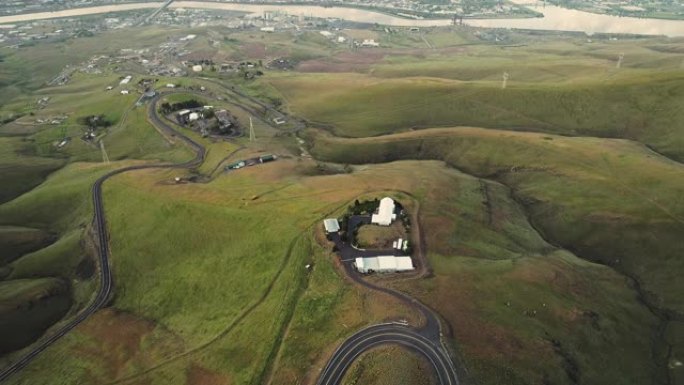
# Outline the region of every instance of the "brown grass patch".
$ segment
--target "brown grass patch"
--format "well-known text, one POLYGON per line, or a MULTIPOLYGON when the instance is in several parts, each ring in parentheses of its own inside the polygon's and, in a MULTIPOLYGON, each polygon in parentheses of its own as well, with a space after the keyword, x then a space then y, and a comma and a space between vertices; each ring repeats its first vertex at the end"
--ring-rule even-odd
MULTIPOLYGON (((487 317, 480 312, 478 301, 478 285, 475 278, 467 274, 459 274, 447 276, 436 276, 434 284, 434 290, 420 296, 430 306, 436 309, 448 323, 460 354, 467 367, 474 368, 482 366, 487 368, 498 367, 518 367, 523 368, 528 365, 519 363, 527 361, 532 357, 554 357, 554 351, 549 342, 541 339, 523 337, 514 330, 487 320, 487 317)), ((541 383, 543 373, 531 372, 527 371, 526 378, 536 377, 536 381, 530 383, 541 383)))
POLYGON ((567 262, 556 259, 549 259, 544 261, 540 261, 534 264, 520 264, 516 268, 505 274, 504 279, 529 284, 542 285, 550 288, 557 292, 567 293, 571 293, 578 298, 588 298, 592 296, 592 289, 593 285, 583 275, 576 272, 576 270, 570 269, 566 266, 567 262))
POLYGON ((443 216, 431 215, 423 215, 422 221, 424 229, 426 248, 432 252, 442 255, 449 255, 455 253, 459 255, 475 255, 476 252, 463 249, 459 250, 453 250, 445 240, 452 238, 455 231, 454 221, 443 216))
POLYGON ((378 32, 366 29, 344 29, 344 34, 351 38, 358 40, 369 39, 378 39, 379 37, 378 32))
POLYGON ((360 247, 365 248, 382 249, 391 248, 393 242, 400 238, 404 240, 408 239, 406 231, 401 221, 398 220, 393 222, 390 226, 366 225, 360 227, 358 231, 357 240, 360 247))
POLYGON ((218 50, 214 49, 212 50, 202 50, 194 51, 184 56, 183 59, 189 61, 212 60, 214 59, 217 54, 218 50))
POLYGON ((261 43, 251 42, 241 46, 241 49, 248 58, 253 59, 265 59, 267 56, 267 52, 265 44, 261 43))
POLYGON ((187 376, 186 385, 229 385, 233 382, 228 377, 209 370, 198 365, 193 363, 187 370, 187 376))
POLYGON ((107 364, 102 366, 108 370, 110 378, 116 378, 126 365, 128 361, 139 353, 141 342, 143 338, 154 330, 155 326, 153 322, 139 318, 129 313, 122 312, 112 308, 108 308, 98 312, 83 323, 79 330, 100 343, 96 345, 82 345, 77 349, 86 356, 98 357, 107 364))
POLYGON ((336 55, 330 58, 309 60, 299 63, 296 68, 299 72, 332 72, 336 73, 351 72, 367 72, 371 67, 371 65, 382 62, 388 53, 386 50, 373 50, 375 51, 351 52, 344 52, 336 55))
POLYGON ((178 338, 165 331, 164 339, 158 337, 159 343, 153 343, 142 352, 141 346, 146 337, 150 337, 159 327, 155 322, 141 318, 135 315, 112 308, 106 308, 96 313, 80 326, 78 330, 90 339, 92 343, 79 344, 75 349, 77 354, 87 358, 96 358, 102 369, 105 378, 112 379, 117 378, 126 373, 125 370, 129 364, 133 363, 137 366, 143 366, 153 363, 158 354, 167 355, 177 353, 182 350, 182 344, 178 338))
POLYGON ((354 362, 345 376, 342 383, 346 385, 357 384, 396 385, 432 385, 438 383, 432 367, 426 359, 412 351, 399 346, 390 345, 375 348, 363 354, 354 362))
POLYGON ((308 60, 300 63, 296 66, 296 70, 300 72, 309 73, 321 72, 324 73, 336 73, 357 72, 366 73, 370 68, 370 64, 360 63, 362 64, 356 63, 334 62, 324 59, 316 59, 314 60, 308 60))

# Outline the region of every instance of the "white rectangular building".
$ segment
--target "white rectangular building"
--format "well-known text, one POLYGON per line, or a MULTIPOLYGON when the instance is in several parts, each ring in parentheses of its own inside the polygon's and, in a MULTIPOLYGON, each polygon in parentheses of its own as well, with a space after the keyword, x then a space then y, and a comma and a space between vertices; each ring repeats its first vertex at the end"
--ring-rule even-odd
POLYGON ((376 224, 383 226, 389 226, 396 217, 395 210, 395 204, 392 198, 386 197, 380 201, 379 209, 377 214, 373 214, 371 218, 371 223, 376 224))
POLYGON ((410 256, 379 256, 377 257, 356 258, 354 264, 357 270, 362 273, 365 274, 373 272, 380 273, 405 272, 415 270, 410 256))
POLYGON ((326 233, 334 233, 339 231, 340 229, 339 223, 337 219, 334 218, 324 219, 324 225, 326 233))

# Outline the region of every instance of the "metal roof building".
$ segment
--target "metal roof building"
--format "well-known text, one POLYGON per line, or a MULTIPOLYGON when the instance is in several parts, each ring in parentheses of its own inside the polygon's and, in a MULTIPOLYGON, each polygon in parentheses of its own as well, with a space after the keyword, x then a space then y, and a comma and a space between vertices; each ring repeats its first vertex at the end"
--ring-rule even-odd
POLYGON ((340 229, 339 223, 337 219, 334 218, 324 219, 324 225, 326 233, 334 233, 339 231, 340 229))
POLYGON ((379 205, 378 214, 373 214, 371 218, 371 223, 385 226, 389 226, 396 217, 395 210, 395 204, 393 198, 386 197, 381 200, 379 205))
POLYGON ((365 274, 373 272, 382 273, 410 271, 415 270, 410 256, 378 256, 378 257, 356 258, 354 264, 358 271, 365 274))

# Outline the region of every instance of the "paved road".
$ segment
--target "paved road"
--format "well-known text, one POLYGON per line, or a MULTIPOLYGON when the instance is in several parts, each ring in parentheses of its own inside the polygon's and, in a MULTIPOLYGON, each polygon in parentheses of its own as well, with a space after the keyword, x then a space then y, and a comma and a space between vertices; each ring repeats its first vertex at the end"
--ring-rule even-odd
POLYGON ((114 176, 130 171, 155 168, 192 168, 200 165, 204 161, 206 152, 203 146, 186 136, 176 131, 157 116, 155 108, 160 96, 157 96, 150 104, 148 111, 148 117, 155 126, 170 136, 180 139, 195 151, 195 157, 189 161, 177 164, 161 164, 132 166, 119 169, 110 172, 97 179, 93 185, 91 193, 94 209, 93 227, 98 237, 98 252, 101 284, 93 301, 70 321, 48 336, 38 341, 34 348, 0 372, 0 383, 23 368, 34 358, 53 343, 73 329, 90 316, 107 304, 112 293, 113 285, 113 280, 109 262, 109 247, 104 206, 102 198, 102 187, 105 181, 114 176))
MULTIPOLYGON (((333 354, 321 373, 317 385, 336 385, 340 384, 346 372, 357 357, 363 353, 375 347, 386 344, 400 345, 413 350, 423 356, 432 365, 440 385, 455 385, 459 384, 457 373, 449 354, 442 341, 441 325, 437 315, 425 305, 406 294, 389 288, 376 285, 364 279, 354 268, 353 262, 356 257, 365 257, 379 255, 394 255, 395 250, 391 251, 361 250, 354 248, 347 242, 343 241, 338 232, 330 235, 331 239, 336 245, 338 255, 347 275, 358 284, 373 290, 390 295, 400 300, 423 315, 426 323, 420 328, 414 328, 400 324, 378 324, 362 330, 345 340, 342 344, 333 354)), ((360 223, 367 223, 369 219, 359 216, 354 216, 348 223, 348 230, 353 229, 360 223)))
POLYGON ((423 356, 432 366, 439 382, 442 385, 459 385, 457 373, 448 351, 442 343, 442 336, 440 323, 435 313, 420 302, 405 294, 391 289, 375 285, 363 279, 355 270, 351 262, 344 262, 344 267, 348 276, 359 284, 371 289, 391 295, 420 312, 425 318, 425 325, 420 328, 413 328, 407 325, 397 324, 380 324, 361 330, 345 340, 333 354, 321 373, 316 385, 340 385, 344 375, 356 358, 363 353, 378 346, 389 344, 399 345, 413 350, 423 356))
POLYGON ((409 327, 398 324, 380 324, 369 327, 358 332, 348 339, 334 353, 331 359, 322 372, 317 383, 321 385, 336 385, 341 383, 345 373, 350 366, 360 355, 368 350, 381 345, 394 344, 410 349, 425 357, 432 366, 440 385, 455 385, 459 384, 448 353, 438 344, 418 333, 409 327))
MULTIPOLYGON (((422 313, 426 321, 425 325, 419 329, 397 324, 380 324, 362 330, 347 339, 335 352, 321 374, 318 384, 333 385, 339 384, 348 368, 360 354, 379 345, 388 344, 397 344, 412 349, 425 357, 432 365, 441 385, 455 385, 459 383, 454 367, 447 351, 442 345, 441 338, 440 323, 435 313, 421 303, 403 293, 390 289, 374 285, 362 279, 352 266, 351 261, 343 262, 347 275, 357 283, 371 289, 394 296, 422 313)), ((148 109, 148 118, 158 129, 168 136, 180 139, 196 152, 192 160, 183 163, 130 166, 112 171, 97 179, 93 185, 91 194, 94 208, 93 226, 97 234, 101 284, 93 302, 70 321, 48 336, 38 341, 33 349, 0 372, 0 383, 26 366, 34 358, 53 343, 73 329, 109 302, 113 288, 113 280, 109 262, 109 246, 102 194, 102 185, 111 177, 130 171, 155 168, 193 168, 202 164, 207 153, 204 147, 190 138, 175 130, 157 115, 157 103, 164 94, 154 97, 148 109)), ((371 251, 362 251, 353 248, 337 236, 333 239, 340 250, 340 256, 368 256, 378 253, 371 251)), ((231 89, 231 91, 260 104, 266 109, 273 108, 231 89)), ((297 120, 296 129, 303 127, 304 123, 297 120)))

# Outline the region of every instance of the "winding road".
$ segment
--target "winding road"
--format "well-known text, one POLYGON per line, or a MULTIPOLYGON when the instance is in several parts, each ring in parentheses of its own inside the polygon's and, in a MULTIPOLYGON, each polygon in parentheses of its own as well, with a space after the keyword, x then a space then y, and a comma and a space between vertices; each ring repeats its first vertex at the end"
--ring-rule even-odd
MULTIPOLYGON (((375 285, 363 279, 354 269, 350 262, 343 262, 346 274, 359 285, 394 296, 409 306, 419 311, 425 317, 425 325, 417 329, 401 323, 389 323, 374 325, 361 330, 344 341, 334 353, 320 375, 317 385, 336 385, 340 383, 351 364, 363 353, 379 345, 394 344, 408 348, 424 356, 432 366, 441 385, 455 385, 459 384, 455 369, 447 349, 442 342, 441 326, 436 314, 420 302, 401 292, 375 285)), ((0 383, 25 367, 40 353, 108 303, 113 292, 113 279, 109 259, 110 252, 101 186, 111 177, 131 171, 164 168, 189 169, 200 165, 205 161, 206 150, 203 146, 187 136, 177 131, 157 115, 157 104, 161 97, 170 93, 156 95, 148 108, 148 120, 165 136, 180 139, 195 152, 195 157, 187 162, 172 164, 155 164, 130 166, 111 171, 97 179, 93 185, 91 193, 94 208, 93 229, 97 235, 97 242, 101 284, 92 302, 72 319, 35 343, 31 350, 0 372, 0 383)), ((249 96, 222 85, 226 90, 257 104, 265 110, 274 113, 275 109, 249 96)), ((300 121, 293 121, 295 132, 306 125, 300 121)), ((257 114, 254 110, 247 108, 252 113, 257 114)))
POLYGON ((322 385, 335 385, 340 384, 347 370, 360 355, 372 348, 387 344, 395 344, 412 350, 424 356, 432 366, 441 385, 455 385, 459 383, 449 356, 441 346, 435 344, 432 340, 404 325, 389 323, 371 326, 356 333, 345 341, 334 353, 331 359, 322 371, 317 384, 322 385))
POLYGON ((98 252, 101 284, 93 301, 75 317, 48 336, 38 341, 34 347, 23 356, 0 372, 0 383, 26 366, 40 353, 108 303, 113 290, 113 279, 109 262, 109 246, 102 194, 102 187, 105 181, 114 176, 131 171, 158 168, 172 168, 187 169, 201 165, 205 159, 206 151, 204 147, 190 138, 178 132, 159 118, 156 112, 156 104, 161 96, 157 96, 151 103, 148 112, 148 117, 155 126, 170 136, 180 139, 194 150, 196 154, 194 158, 186 162, 175 164, 158 164, 131 166, 111 171, 97 179, 92 187, 91 193, 94 210, 93 226, 98 238, 98 252))
POLYGON ((393 344, 408 348, 423 356, 432 365, 440 385, 456 385, 460 383, 454 364, 450 357, 449 352, 442 340, 443 335, 437 314, 419 301, 402 292, 385 287, 376 285, 362 278, 353 266, 353 257, 362 251, 353 248, 349 243, 343 242, 338 234, 332 234, 332 241, 336 244, 346 275, 356 283, 367 288, 393 296, 409 307, 419 311, 425 319, 424 325, 418 329, 402 323, 390 323, 374 325, 360 331, 347 338, 333 354, 322 371, 316 385, 335 385, 340 384, 346 372, 360 354, 380 345, 393 344))

